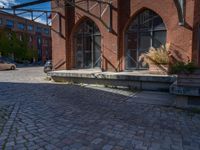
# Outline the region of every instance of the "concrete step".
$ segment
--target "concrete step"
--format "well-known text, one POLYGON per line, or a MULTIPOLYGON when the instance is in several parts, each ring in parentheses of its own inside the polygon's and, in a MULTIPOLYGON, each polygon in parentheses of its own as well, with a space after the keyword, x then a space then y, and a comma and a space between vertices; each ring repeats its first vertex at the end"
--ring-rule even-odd
POLYGON ((59 82, 81 83, 91 84, 95 84, 113 86, 122 86, 127 87, 131 89, 143 90, 160 91, 169 91, 169 88, 172 83, 176 80, 176 76, 162 75, 154 75, 147 73, 143 71, 123 72, 117 72, 119 73, 113 72, 101 72, 98 70, 64 70, 60 71, 54 71, 47 74, 50 75, 54 81, 59 82))
POLYGON ((146 91, 142 91, 137 93, 136 94, 127 100, 129 102, 145 104, 159 105, 166 106, 173 106, 174 104, 175 96, 170 94, 171 93, 164 92, 160 92, 146 91))

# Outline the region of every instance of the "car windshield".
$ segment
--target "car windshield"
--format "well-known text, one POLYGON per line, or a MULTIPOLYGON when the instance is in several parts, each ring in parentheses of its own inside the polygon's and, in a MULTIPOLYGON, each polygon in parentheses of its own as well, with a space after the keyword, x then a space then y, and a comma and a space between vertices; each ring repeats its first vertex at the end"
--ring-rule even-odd
POLYGON ((0 63, 11 64, 11 62, 3 60, 0 60, 0 63))

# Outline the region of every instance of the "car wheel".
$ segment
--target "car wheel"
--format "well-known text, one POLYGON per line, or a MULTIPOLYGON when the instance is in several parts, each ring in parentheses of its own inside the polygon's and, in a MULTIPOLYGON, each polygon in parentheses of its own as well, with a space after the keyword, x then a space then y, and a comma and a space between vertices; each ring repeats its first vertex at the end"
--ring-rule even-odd
POLYGON ((48 71, 48 69, 46 68, 44 68, 44 73, 47 73, 48 71))
POLYGON ((11 66, 11 70, 15 70, 15 67, 13 66, 11 66))

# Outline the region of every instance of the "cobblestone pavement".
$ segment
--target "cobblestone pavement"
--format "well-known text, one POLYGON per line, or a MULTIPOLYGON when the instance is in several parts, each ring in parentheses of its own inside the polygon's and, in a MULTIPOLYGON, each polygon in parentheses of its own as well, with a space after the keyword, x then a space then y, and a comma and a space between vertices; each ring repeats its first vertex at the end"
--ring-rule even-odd
POLYGON ((8 120, 13 108, 13 105, 2 105, 1 103, 0 108, 0 135, 2 133, 5 125, 8 120))
MULTIPOLYGON (((9 149, 20 150, 27 149, 68 150, 135 150, 169 150, 200 150, 200 115, 160 105, 154 105, 147 103, 139 103, 131 99, 137 97, 137 93, 131 92, 126 92, 103 88, 92 88, 85 86, 81 86, 61 84, 57 84, 46 80, 41 67, 34 67, 30 68, 21 68, 15 71, 6 71, 0 72, 0 129, 4 129, 0 133, 0 149, 9 149)), ((157 95, 155 93, 146 94, 146 98, 157 95)))

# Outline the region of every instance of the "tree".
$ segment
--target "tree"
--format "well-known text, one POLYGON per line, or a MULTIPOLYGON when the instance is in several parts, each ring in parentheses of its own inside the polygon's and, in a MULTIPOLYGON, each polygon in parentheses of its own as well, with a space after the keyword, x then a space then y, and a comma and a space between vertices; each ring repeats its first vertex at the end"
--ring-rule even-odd
POLYGON ((8 56, 11 51, 10 46, 11 42, 9 40, 8 34, 9 32, 5 30, 1 30, 0 33, 0 51, 3 56, 8 56))
POLYGON ((4 56, 13 57, 16 61, 21 62, 25 61, 26 60, 30 61, 35 57, 36 57, 34 50, 34 49, 29 46, 29 39, 27 34, 23 33, 20 34, 21 38, 19 38, 17 34, 13 31, 9 29, 5 29, 0 31, 0 52, 2 56, 4 56))

